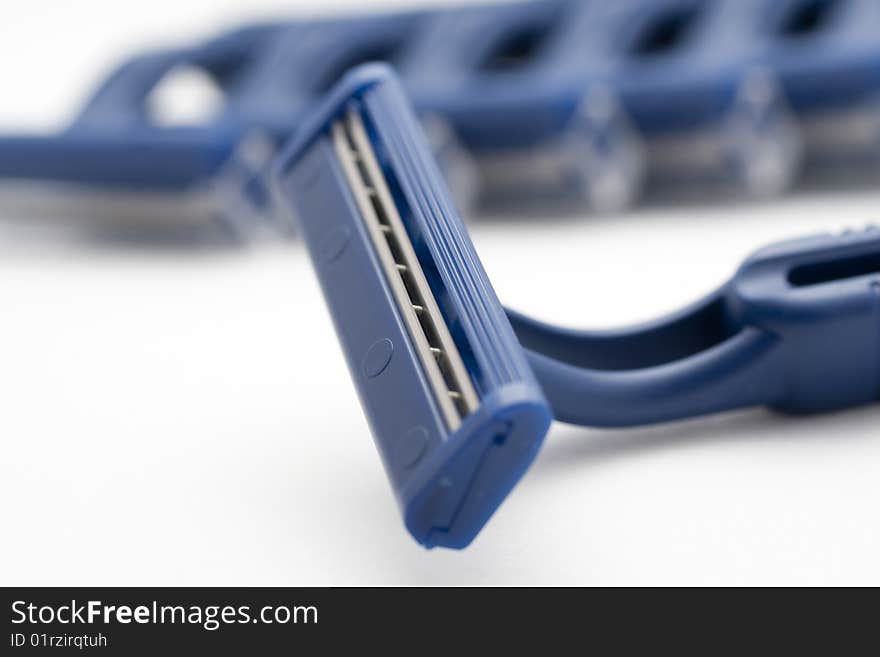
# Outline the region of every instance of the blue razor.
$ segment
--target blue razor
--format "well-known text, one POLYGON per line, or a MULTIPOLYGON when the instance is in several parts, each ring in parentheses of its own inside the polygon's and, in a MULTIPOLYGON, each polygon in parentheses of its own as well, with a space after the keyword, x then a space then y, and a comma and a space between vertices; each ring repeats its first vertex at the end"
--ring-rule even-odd
POLYGON ((150 113, 150 96, 160 83, 176 71, 190 68, 206 71, 229 99, 240 90, 249 57, 273 31, 268 26, 238 30, 198 46, 140 54, 123 63, 103 81, 68 128, 56 135, 0 136, 0 201, 5 207, 41 214, 81 215, 90 218, 111 219, 113 230, 130 226, 192 231, 198 234, 220 231, 237 239, 251 234, 271 217, 270 198, 265 183, 265 170, 275 153, 273 140, 285 137, 290 129, 274 134, 269 128, 226 112, 200 125, 160 125, 150 113))
MULTIPOLYGON (((4 207, 40 214, 80 215, 113 219, 115 225, 146 221, 148 225, 195 226, 219 226, 235 237, 247 237, 262 226, 276 227, 266 173, 277 148, 289 138, 304 111, 313 106, 347 69, 367 55, 391 58, 388 42, 396 42, 431 14, 420 13, 291 23, 264 24, 241 28, 187 47, 142 53, 122 63, 100 84, 68 128, 56 135, 0 136, 0 202, 4 207), (155 115, 154 94, 179 73, 200 74, 223 96, 220 108, 192 124, 168 125, 155 115)), ((470 159, 451 131, 434 116, 424 117, 431 126, 432 144, 461 202, 468 203, 475 187, 470 159)))
POLYGON ((880 229, 803 239, 771 246, 754 253, 727 284, 690 307, 655 322, 618 331, 592 332, 556 328, 501 307, 450 200, 395 74, 383 65, 368 65, 351 71, 309 118, 275 164, 279 201, 297 217, 367 417, 410 533, 424 546, 466 547, 534 459, 553 415, 559 421, 589 426, 622 427, 670 421, 751 406, 765 406, 789 414, 817 413, 880 400, 880 229))
POLYGON ((880 127, 877 98, 880 91, 880 34, 874 27, 880 17, 880 5, 873 0, 629 0, 610 15, 607 28, 619 44, 614 87, 627 112, 645 139, 649 170, 656 181, 665 183, 673 176, 692 182, 712 176, 736 180, 756 196, 782 191, 796 180, 804 164, 814 165, 826 160, 877 161, 880 127))
POLYGON ((728 283, 698 302, 663 319, 627 329, 598 332, 566 330, 544 324, 511 311, 509 317, 558 420, 594 427, 629 427, 677 420, 753 406, 764 406, 785 414, 802 415, 835 410, 880 401, 880 228, 798 239, 765 247, 748 258, 728 283))
POLYGON ((596 29, 591 3, 551 0, 542 0, 504 5, 477 5, 439 14, 426 23, 397 68, 416 107, 443 117, 470 151, 480 174, 480 199, 489 206, 515 206, 528 203, 586 202, 594 208, 616 209, 631 202, 641 183, 640 143, 628 121, 623 120, 616 99, 606 92, 609 86, 587 76, 578 45, 596 29))
POLYGON ((880 11, 877 0, 533 0, 522 2, 251 25, 182 48, 141 54, 124 63, 103 82, 69 128, 55 137, 0 137, 0 201, 23 201, 38 208, 56 197, 65 216, 81 205, 88 214, 196 217, 216 221, 242 235, 275 217, 265 178, 267 163, 303 117, 346 70, 365 61, 382 60, 394 64, 420 116, 430 122, 429 138, 456 199, 469 206, 477 198, 489 205, 583 204, 604 210, 622 208, 638 198, 646 185, 656 190, 688 188, 703 191, 720 183, 760 197, 782 192, 795 182, 807 163, 824 178, 880 170, 880 11), (223 108, 197 129, 157 126, 150 113, 150 96, 180 68, 201 71, 216 83, 223 96, 223 108))
POLYGON ((835 171, 849 177, 861 169, 877 174, 880 170, 880 32, 876 29, 880 20, 880 3, 873 0, 787 0, 780 3, 772 16, 777 32, 785 36, 770 49, 774 67, 799 122, 805 148, 805 157, 810 170, 829 176, 835 171))
POLYGON ((299 131, 281 157, 275 174, 283 204, 294 209, 375 439, 410 533, 421 545, 461 548, 469 544, 533 460, 551 422, 550 410, 442 182, 410 107, 390 69, 378 65, 361 67, 346 76, 299 131))

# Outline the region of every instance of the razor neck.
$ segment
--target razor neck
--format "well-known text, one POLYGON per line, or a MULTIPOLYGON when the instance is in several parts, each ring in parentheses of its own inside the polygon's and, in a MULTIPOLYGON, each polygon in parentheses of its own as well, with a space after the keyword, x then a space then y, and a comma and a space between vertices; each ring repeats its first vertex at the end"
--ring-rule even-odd
POLYGON ((651 324, 614 331, 573 331, 551 326, 511 311, 508 315, 557 419, 567 423, 600 427, 626 427, 670 421, 772 402, 780 397, 783 383, 777 376, 779 355, 778 338, 766 332, 750 327, 735 328, 725 320, 722 293, 716 293, 682 312, 651 324))
POLYGON ((550 326, 514 312, 507 313, 558 420, 584 425, 616 427, 662 422, 762 404, 786 413, 801 414, 829 411, 880 400, 880 228, 861 231, 811 237, 766 247, 751 256, 724 287, 689 307, 656 322, 623 330, 599 332, 573 331, 550 326))

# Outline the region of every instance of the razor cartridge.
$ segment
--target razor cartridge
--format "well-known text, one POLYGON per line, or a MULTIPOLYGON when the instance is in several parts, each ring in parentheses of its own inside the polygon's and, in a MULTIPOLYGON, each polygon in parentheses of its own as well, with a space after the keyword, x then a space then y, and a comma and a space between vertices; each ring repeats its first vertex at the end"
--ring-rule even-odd
POLYGON ((421 545, 463 548, 471 542, 533 460, 552 420, 550 410, 454 208, 412 111, 390 67, 372 64, 356 68, 339 83, 300 129, 277 162, 274 177, 280 202, 296 215, 376 443, 410 533, 421 545))

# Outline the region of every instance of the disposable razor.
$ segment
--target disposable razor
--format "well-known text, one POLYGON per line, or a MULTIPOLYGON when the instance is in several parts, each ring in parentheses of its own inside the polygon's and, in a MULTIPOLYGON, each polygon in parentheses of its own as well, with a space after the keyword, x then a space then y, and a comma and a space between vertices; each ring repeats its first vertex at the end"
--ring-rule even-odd
POLYGON ((124 232, 128 229, 152 233, 204 234, 217 231, 237 238, 252 231, 258 204, 263 202, 259 164, 263 155, 249 163, 237 139, 221 130, 194 129, 169 132, 156 130, 137 131, 126 134, 87 134, 72 132, 52 137, 7 137, 0 139, 0 202, 5 212, 36 216, 82 218, 111 232, 124 232))
POLYGON ((807 172, 820 174, 819 179, 864 179, 876 184, 880 172, 880 33, 876 28, 880 18, 880 4, 873 0, 787 0, 774 7, 776 21, 786 38, 780 39, 774 52, 779 76, 797 113, 804 142, 807 172))
POLYGON ((559 0, 534 0, 503 5, 479 5, 440 13, 428 23, 398 68, 416 107, 442 115, 470 151, 479 173, 481 205, 492 207, 584 206, 601 211, 618 210, 631 203, 642 190, 642 143, 610 83, 584 62, 605 62, 607 54, 586 50, 584 44, 596 42, 608 21, 604 2, 559 0))
POLYGON ((86 218, 111 231, 134 229, 152 233, 158 230, 190 233, 223 232, 238 238, 250 234, 269 217, 268 194, 263 184, 265 169, 274 154, 274 144, 259 131, 223 117, 198 125, 160 125, 147 112, 151 93, 174 70, 208 58, 209 48, 150 53, 138 56, 119 67, 100 87, 69 127, 58 134, 0 136, 0 203, 5 211, 35 215, 86 218))
MULTIPOLYGON (((0 136, 0 205, 5 211, 93 220, 102 229, 201 232, 219 229, 237 238, 249 237, 262 228, 277 228, 266 174, 277 148, 287 140, 301 117, 348 68, 367 55, 392 57, 390 52, 375 50, 385 42, 401 40, 426 14, 254 25, 225 33, 198 44, 166 50, 141 53, 120 64, 97 88, 68 128, 56 135, 0 136), (169 121, 157 99, 178 81, 201 82, 214 97, 214 105, 206 113, 169 121)), ((425 117, 435 138, 432 142, 454 185, 462 202, 474 194, 470 158, 451 131, 434 116, 425 117)))
POLYGON ((637 426, 762 405, 789 414, 818 413, 880 400, 880 229, 808 238, 766 247, 749 258, 725 286, 682 310, 645 325, 611 331, 577 331, 554 327, 501 307, 444 187, 401 89, 389 68, 369 64, 350 73, 332 92, 283 153, 275 168, 278 197, 297 217, 376 442, 410 532, 422 545, 462 548, 472 540, 532 461, 553 417, 564 422, 597 427, 637 426))
POLYGON ((805 173, 820 173, 819 179, 835 178, 835 170, 852 179, 853 169, 871 170, 876 178, 880 139, 880 72, 879 4, 874 0, 629 0, 608 4, 607 16, 593 21, 601 28, 583 40, 578 61, 607 63, 613 73, 611 86, 644 141, 648 184, 656 191, 700 183, 701 191, 721 182, 754 196, 768 196, 787 190, 805 173))
POLYGON ((275 175, 283 205, 294 209, 374 437, 410 533, 421 545, 461 548, 470 543, 533 460, 549 426, 551 413, 442 181, 414 115, 390 68, 369 64, 348 74, 304 125, 280 158, 275 175))

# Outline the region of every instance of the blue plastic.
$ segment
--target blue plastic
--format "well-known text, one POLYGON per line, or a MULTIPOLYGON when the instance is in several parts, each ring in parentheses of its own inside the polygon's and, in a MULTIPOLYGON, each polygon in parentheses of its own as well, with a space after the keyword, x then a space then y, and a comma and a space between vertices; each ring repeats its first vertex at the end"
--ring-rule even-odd
POLYGON ((222 124, 199 127, 157 127, 148 114, 147 99, 150 93, 170 71, 195 59, 195 50, 174 50, 141 55, 125 63, 103 82, 68 129, 58 135, 46 136, 3 136, 0 140, 0 178, 57 181, 124 189, 184 189, 211 179, 233 152, 239 135, 232 127, 222 124))
MULTIPOLYGON (((682 174, 693 181, 702 169, 737 176, 755 193, 777 192, 790 185, 798 174, 803 155, 814 156, 815 140, 802 128, 818 114, 825 114, 832 123, 858 106, 871 113, 880 88, 880 34, 875 28, 880 7, 872 0, 635 0, 618 8, 619 16, 611 20, 608 31, 619 44, 613 86, 627 112, 649 144, 649 154, 664 153, 649 166, 655 176, 682 174), (688 161, 691 154, 708 148, 715 150, 714 163, 699 159, 688 161)), ((877 139, 866 147, 876 152, 877 139)))
POLYGON ((276 164, 275 177, 282 204, 294 210, 320 282, 377 445, 409 531, 422 545, 462 548, 470 543, 533 460, 548 428, 551 414, 460 220, 452 206, 409 105, 389 68, 379 65, 358 67, 333 89, 317 111, 306 120, 276 164), (368 127, 370 138, 421 266, 430 273, 431 287, 479 396, 479 404, 454 431, 448 428, 362 217, 329 134, 332 125, 353 107, 368 127))
POLYGON ((623 427, 670 421, 751 406, 764 406, 790 414, 825 412, 880 400, 880 228, 807 238, 767 247, 750 256, 728 283, 698 302, 666 318, 637 327, 605 332, 572 331, 544 324, 501 307, 450 203, 399 85, 386 66, 368 64, 347 76, 304 124, 275 166, 279 198, 297 216, 363 405, 410 532, 422 545, 462 548, 470 542, 533 460, 550 420, 544 394, 557 420, 590 426, 623 427), (341 146, 330 137, 333 126, 352 110, 361 117, 422 267, 433 273, 430 283, 480 396, 480 404, 455 431, 446 428, 418 354, 340 158, 341 146))
MULTIPOLYGON (((193 47, 140 54, 123 63, 102 82, 68 128, 57 135, 0 136, 0 180, 19 181, 42 187, 49 202, 60 194, 62 204, 67 194, 93 196, 98 207, 105 198, 130 198, 132 208, 145 199, 182 199, 181 213, 194 197, 203 199, 196 207, 209 207, 216 222, 229 233, 242 238, 272 214, 264 172, 278 143, 290 133, 290 124, 273 132, 271 128, 230 110, 231 99, 236 98, 249 75, 247 64, 277 27, 257 26, 233 32, 193 47), (221 116, 200 126, 158 126, 148 107, 150 95, 171 72, 186 67, 204 70, 217 82, 228 101, 221 116)), ((148 204, 142 212, 148 215, 154 206, 148 204)))
POLYGON ((791 414, 817 413, 880 400, 880 230, 871 228, 864 231, 802 239, 764 248, 748 259, 728 284, 698 303, 674 315, 643 326, 609 332, 579 332, 554 328, 510 311, 511 321, 558 420, 592 426, 622 427, 668 421, 761 404, 791 414))
POLYGON ((46 178, 117 188, 141 188, 145 186, 159 190, 175 190, 187 188, 210 179, 230 156, 235 144, 233 139, 218 132, 194 129, 146 133, 142 132, 123 135, 87 134, 72 131, 50 139, 35 137, 7 137, 1 141, 0 178, 32 180, 46 178))
POLYGON ((143 191, 166 187, 173 170, 131 161, 141 153, 125 145, 152 143, 157 163, 185 150, 183 161, 214 164, 176 172, 173 187, 186 190, 194 178, 212 184, 218 180, 251 207, 244 214, 271 215, 266 192, 247 193, 266 184, 254 166, 239 167, 233 162, 242 144, 255 137, 274 147, 284 142, 302 117, 347 68, 368 60, 388 60, 397 68, 419 114, 447 121, 452 141, 460 140, 480 165, 484 201, 518 203, 524 194, 543 200, 583 196, 599 207, 620 207, 636 198, 645 178, 663 184, 670 178, 738 180, 753 194, 776 193, 792 183, 804 159, 841 161, 857 153, 859 163, 880 160, 880 8, 876 0, 534 0, 527 2, 253 25, 174 50, 140 54, 123 64, 102 83, 65 134, 41 139, 0 138, 0 178, 24 178, 17 165, 24 154, 31 179, 143 191), (208 72, 226 96, 222 113, 200 129, 200 139, 154 124, 147 103, 151 93, 170 72, 185 66, 208 72), (80 166, 66 166, 72 142, 83 144, 94 137, 95 153, 80 166), (225 149, 232 164, 225 168, 214 154, 225 149))
MULTIPOLYGON (((820 107, 843 107, 865 100, 880 92, 880 36, 875 28, 880 10, 875 0, 622 0, 612 3, 592 1, 557 2, 543 1, 463 12, 447 19, 455 22, 423 48, 441 52, 435 55, 411 56, 421 67, 412 76, 424 71, 423 82, 411 80, 417 102, 434 97, 438 106, 447 103, 450 113, 470 111, 474 119, 462 118, 462 131, 478 146, 504 137, 479 134, 478 109, 482 103, 501 108, 506 101, 518 115, 515 99, 558 108, 555 121, 531 120, 546 129, 543 140, 563 129, 575 102, 593 84, 609 85, 619 94, 625 108, 645 135, 692 131, 715 122, 728 111, 744 75, 754 68, 766 69, 780 80, 784 96, 797 113, 808 113, 820 107), (515 34, 531 31, 541 34, 529 54, 507 68, 486 69, 479 64, 487 50, 515 34), (813 5, 830 6, 812 29, 789 27, 799 10, 808 12, 813 5), (437 47, 446 38, 446 48, 437 47)), ((524 129, 529 117, 522 113, 517 128, 524 129)), ((519 133, 507 139, 523 139, 519 133)))
POLYGON ((604 3, 540 0, 507 5, 475 6, 437 16, 427 24, 399 66, 407 88, 420 112, 444 116, 477 163, 481 174, 481 200, 488 205, 517 205, 524 200, 544 202, 586 202, 599 209, 617 209, 632 202, 642 183, 642 155, 636 129, 625 116, 609 84, 590 68, 595 57, 583 51, 583 40, 595 40, 595 31, 602 29, 595 19, 604 3))

